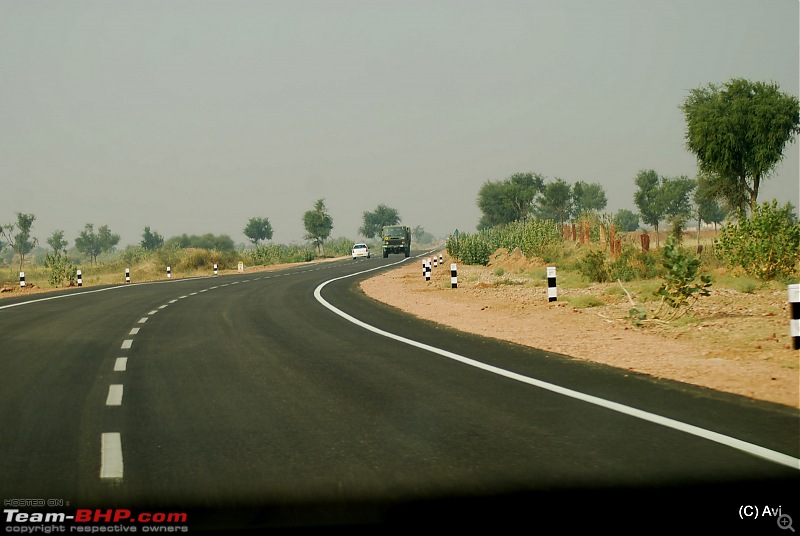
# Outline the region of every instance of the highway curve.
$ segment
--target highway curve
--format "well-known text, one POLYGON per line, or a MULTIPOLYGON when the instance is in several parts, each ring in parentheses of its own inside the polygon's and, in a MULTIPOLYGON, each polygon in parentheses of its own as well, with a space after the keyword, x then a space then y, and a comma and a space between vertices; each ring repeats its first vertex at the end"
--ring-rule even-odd
POLYGON ((778 527, 762 508, 778 508, 799 520, 800 422, 797 410, 698 387, 649 377, 431 325, 371 300, 358 290, 358 280, 412 258, 391 257, 299 265, 285 270, 73 290, 0 301, 0 449, 0 483, 3 500, 55 499, 66 508, 188 513, 188 529, 360 526, 512 527, 520 523, 569 529, 672 527, 777 531, 778 527), (759 508, 760 519, 746 516, 746 505, 759 508))

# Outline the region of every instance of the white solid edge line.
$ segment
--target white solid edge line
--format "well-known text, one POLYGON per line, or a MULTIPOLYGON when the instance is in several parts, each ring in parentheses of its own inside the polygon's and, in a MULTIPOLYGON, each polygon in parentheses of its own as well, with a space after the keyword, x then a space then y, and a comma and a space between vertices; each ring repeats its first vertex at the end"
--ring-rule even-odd
POLYGON ((404 261, 366 270, 328 280, 316 287, 314 295, 318 302, 339 316, 360 327, 377 334, 442 356, 483 370, 553 392, 647 421, 713 441, 800 471, 800 459, 712 431, 591 395, 532 378, 481 362, 376 328, 344 312, 327 302, 321 295, 321 290, 327 285, 335 281, 352 277, 404 262, 404 261))
POLYGON ((121 441, 120 433, 103 433, 101 436, 101 462, 100 479, 123 479, 123 463, 121 441))

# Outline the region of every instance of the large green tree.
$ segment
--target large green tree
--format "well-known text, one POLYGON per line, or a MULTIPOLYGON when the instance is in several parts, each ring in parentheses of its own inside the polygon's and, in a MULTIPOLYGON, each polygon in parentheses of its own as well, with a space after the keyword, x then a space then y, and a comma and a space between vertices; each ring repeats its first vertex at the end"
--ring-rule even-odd
POLYGON ((642 170, 636 175, 635 182, 637 189, 634 194, 634 203, 639 210, 639 216, 644 224, 653 226, 656 234, 657 247, 659 243, 659 224, 665 215, 666 209, 660 190, 661 179, 655 170, 650 170, 642 170))
POLYGON ((249 220, 243 232, 254 245, 257 245, 259 241, 272 239, 273 235, 273 229, 271 223, 267 217, 254 217, 249 220))
POLYGON ((576 218, 588 213, 596 213, 605 209, 607 205, 607 197, 604 189, 602 185, 598 183, 587 183, 583 181, 578 181, 572 186, 573 214, 576 218))
POLYGON ((659 228, 660 222, 664 219, 669 219, 673 224, 673 228, 681 228, 691 214, 692 208, 692 200, 691 195, 696 187, 696 181, 685 176, 669 178, 660 176, 653 170, 642 170, 637 175, 635 182, 637 189, 634 194, 634 202, 638 209, 643 223, 653 226, 656 234, 656 247, 660 247, 659 228))
POLYGON ((75 240, 75 246, 77 250, 89 256, 91 260, 92 264, 96 264, 98 255, 105 252, 112 251, 119 241, 120 236, 111 232, 107 225, 100 226, 96 232, 94 229, 94 224, 87 223, 84 229, 75 240))
POLYGON ((164 240, 163 236, 156 232, 151 230, 149 226, 146 226, 144 229, 141 242, 140 243, 141 247, 146 250, 151 251, 155 250, 159 248, 164 244, 164 240))
POLYGON ((303 221, 306 232, 305 238, 313 243, 317 248, 320 255, 323 251, 323 244, 325 240, 329 238, 333 227, 333 219, 328 213, 323 199, 318 199, 315 204, 313 209, 305 212, 303 217, 303 221))
POLYGON ((544 191, 544 176, 534 173, 516 173, 506 179, 498 181, 486 181, 480 188, 477 198, 477 204, 482 213, 478 228, 482 229, 513 222, 526 220, 533 212, 536 196, 544 191))
POLYGON ((10 246, 19 255, 20 261, 19 270, 22 271, 24 264, 25 257, 36 245, 38 240, 31 236, 32 225, 36 218, 34 214, 28 214, 16 212, 17 220, 16 224, 13 223, 4 225, 0 230, 10 246))
POLYGON ((542 192, 537 198, 537 204, 536 213, 539 218, 544 219, 550 219, 556 221, 561 225, 568 220, 573 210, 573 205, 572 190, 569 184, 564 180, 556 177, 554 180, 546 184, 542 192))
POLYGON ((382 227, 386 226, 399 224, 401 220, 397 210, 384 204, 379 204, 373 212, 365 211, 363 214, 363 224, 358 231, 361 235, 367 238, 373 238, 377 236, 381 233, 382 227))
POLYGON ((64 230, 56 230, 47 240, 48 245, 50 245, 54 253, 58 253, 66 250, 68 243, 66 239, 64 239, 64 230))
POLYGON ((702 180, 708 181, 708 186, 714 196, 725 201, 730 209, 750 208, 751 213, 758 205, 758 194, 761 185, 783 158, 786 145, 791 143, 800 131, 800 105, 797 97, 780 92, 778 84, 751 81, 737 78, 721 85, 712 84, 691 90, 681 107, 686 119, 686 146, 697 158, 702 180))
POLYGON ((637 230, 639 226, 639 216, 627 209, 619 209, 614 217, 613 222, 618 229, 623 232, 632 232, 637 230))

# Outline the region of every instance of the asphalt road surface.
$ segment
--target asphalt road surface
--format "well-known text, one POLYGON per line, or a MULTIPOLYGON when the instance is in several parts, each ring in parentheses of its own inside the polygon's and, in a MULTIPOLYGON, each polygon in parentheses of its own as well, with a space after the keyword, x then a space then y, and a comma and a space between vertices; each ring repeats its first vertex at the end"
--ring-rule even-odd
POLYGON ((30 526, 33 512, 66 512, 87 526, 154 527, 151 521, 190 531, 307 527, 519 527, 522 522, 532 530, 579 532, 605 527, 649 532, 667 527, 786 534, 778 523, 800 518, 800 418, 797 410, 675 382, 660 380, 424 323, 365 297, 357 281, 403 262, 420 262, 396 256, 300 265, 285 270, 64 291, 0 301, 0 484, 6 527, 30 526), (165 519, 171 513, 187 514, 178 524, 165 519))

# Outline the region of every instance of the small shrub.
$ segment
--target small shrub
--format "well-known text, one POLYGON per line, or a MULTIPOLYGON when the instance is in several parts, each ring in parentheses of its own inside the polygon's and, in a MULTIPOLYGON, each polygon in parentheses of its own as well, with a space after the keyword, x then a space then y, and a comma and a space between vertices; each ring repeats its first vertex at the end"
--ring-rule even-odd
POLYGON ((589 252, 584 258, 579 267, 579 272, 591 281, 602 283, 610 280, 610 274, 607 266, 605 253, 601 251, 597 251, 593 252, 589 252))
POLYGON ((654 315, 657 319, 662 315, 668 319, 673 319, 683 315, 689 310, 699 297, 710 295, 711 276, 699 276, 699 270, 701 263, 698 257, 688 254, 677 243, 673 236, 669 236, 663 249, 663 256, 662 263, 666 270, 662 283, 657 292, 661 299, 661 306, 654 315), (664 304, 668 307, 667 312, 662 314, 664 304), (699 278, 699 282, 695 281, 699 278))
POLYGON ((778 279, 789 276, 797 272, 800 261, 800 223, 794 218, 791 207, 788 203, 779 209, 777 201, 773 200, 755 208, 749 220, 744 214, 740 214, 738 223, 725 226, 715 243, 715 247, 721 256, 729 265, 742 267, 746 272, 764 280, 778 279))
POLYGON ((67 261, 67 258, 59 252, 46 253, 45 266, 49 268, 48 281, 52 287, 57 287, 62 285, 71 286, 76 283, 76 267, 67 261))

